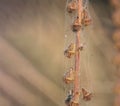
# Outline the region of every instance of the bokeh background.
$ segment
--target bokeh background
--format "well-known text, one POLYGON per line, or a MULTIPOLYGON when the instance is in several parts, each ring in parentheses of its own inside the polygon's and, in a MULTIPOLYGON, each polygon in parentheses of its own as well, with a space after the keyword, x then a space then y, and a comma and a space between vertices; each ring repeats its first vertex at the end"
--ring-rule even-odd
MULTIPOLYGON (((0 0, 0 106, 64 106, 65 93, 65 89, 64 85, 62 81, 62 77, 65 71, 64 69, 64 58, 63 54, 64 46, 64 35, 65 11, 65 6, 66 0, 0 0)), ((115 68, 112 63, 112 59, 115 54, 114 46, 111 35, 114 28, 111 19, 111 7, 108 0, 90 0, 90 13, 92 17, 93 21, 92 25, 86 29, 86 33, 88 40, 87 42, 89 46, 88 45, 87 53, 90 54, 89 64, 90 75, 92 76, 89 77, 92 83, 94 93, 94 97, 92 101, 87 103, 83 104, 83 106, 113 106, 114 102, 114 98, 113 87, 117 78, 116 77, 115 68)), ((84 54, 82 60, 84 60, 85 55, 84 54)))

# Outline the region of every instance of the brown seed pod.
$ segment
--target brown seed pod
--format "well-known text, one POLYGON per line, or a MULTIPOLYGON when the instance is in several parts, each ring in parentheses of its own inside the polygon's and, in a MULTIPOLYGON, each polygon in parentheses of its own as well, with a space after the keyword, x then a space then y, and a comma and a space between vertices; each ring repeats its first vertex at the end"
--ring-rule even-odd
POLYGON ((77 6, 76 2, 70 2, 67 7, 67 11, 70 13, 71 13, 77 10, 77 6))
POLYGON ((115 11, 112 16, 113 24, 117 27, 119 27, 120 25, 120 10, 119 9, 115 11))
POLYGON ((73 32, 76 32, 80 30, 81 26, 81 24, 79 20, 79 17, 77 17, 75 21, 73 23, 72 28, 73 32))
POLYGON ((83 100, 88 101, 90 101, 93 95, 91 95, 93 94, 88 92, 83 88, 82 87, 83 99, 83 100))
POLYGON ((86 26, 90 25, 92 21, 89 17, 88 19, 85 19, 83 25, 86 26))
POLYGON ((67 58, 71 58, 74 54, 75 55, 76 48, 74 43, 71 43, 68 47, 64 52, 64 54, 67 58))
POLYGON ((79 106, 79 100, 80 94, 81 93, 77 92, 73 95, 73 98, 72 98, 70 106, 79 106))
POLYGON ((115 42, 120 42, 120 29, 118 29, 113 33, 113 37, 112 37, 115 42))
POLYGON ((83 8, 82 15, 82 19, 86 18, 87 16, 88 18, 88 13, 85 8, 84 10, 83 8))
POLYGON ((120 8, 120 0, 110 0, 111 5, 116 8, 120 8))
POLYGON ((66 84, 69 84, 73 82, 74 80, 74 71, 72 67, 68 70, 68 72, 64 75, 63 79, 66 84))
POLYGON ((79 106, 79 102, 77 103, 73 101, 74 102, 71 102, 70 106, 79 106))
POLYGON ((90 25, 92 21, 88 14, 88 13, 89 12, 84 9, 82 13, 82 25, 86 26, 90 25))

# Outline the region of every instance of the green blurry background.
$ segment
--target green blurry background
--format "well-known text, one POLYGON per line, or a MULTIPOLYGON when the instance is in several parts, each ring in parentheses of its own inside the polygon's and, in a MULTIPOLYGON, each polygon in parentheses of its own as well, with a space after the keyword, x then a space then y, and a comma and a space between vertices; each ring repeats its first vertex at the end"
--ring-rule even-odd
MULTIPOLYGON (((65 106, 64 103, 65 94, 64 85, 62 81, 62 77, 65 71, 64 68, 64 58, 63 54, 64 46, 64 12, 65 4, 66 0, 0 0, 0 106, 65 106)), ((90 66, 89 68, 91 75, 90 79, 92 83, 94 93, 94 97, 92 101, 87 103, 84 103, 83 106, 113 106, 114 98, 113 90, 114 82, 116 79, 115 67, 113 66, 111 61, 113 56, 114 56, 115 52, 111 38, 111 33, 114 28, 111 22, 110 16, 110 12, 111 8, 107 1, 101 0, 90 0, 90 12, 93 19, 93 23, 92 26, 87 28, 85 33, 88 37, 88 41, 89 49, 85 50, 89 54, 91 54, 90 59, 90 66)), ((84 59, 85 55, 83 53, 83 60, 87 61, 84 59)))

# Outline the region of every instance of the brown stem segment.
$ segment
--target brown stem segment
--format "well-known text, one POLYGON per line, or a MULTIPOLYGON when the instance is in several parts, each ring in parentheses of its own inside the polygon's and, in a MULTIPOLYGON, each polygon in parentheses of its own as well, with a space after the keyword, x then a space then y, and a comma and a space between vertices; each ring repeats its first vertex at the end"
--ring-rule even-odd
MULTIPOLYGON (((79 67, 80 59, 80 54, 78 50, 75 55, 75 75, 74 86, 74 90, 75 92, 79 92, 79 88, 80 84, 79 81, 79 75, 80 65, 79 67)), ((80 46, 80 32, 81 31, 77 32, 76 39, 76 48, 79 48, 80 46)))
MULTIPOLYGON (((79 71, 80 71, 80 52, 78 51, 76 52, 76 54, 75 54, 75 80, 74 80, 74 94, 77 96, 74 98, 78 100, 80 98, 78 96, 79 96, 79 92, 80 92, 79 71), (77 95, 76 94, 77 94, 77 95)), ((82 14, 82 0, 78 0, 78 17, 79 17, 79 22, 81 24, 81 20, 82 20, 81 14, 82 14)), ((76 32, 76 49, 78 49, 80 47, 80 32, 82 31, 80 30, 76 32)))

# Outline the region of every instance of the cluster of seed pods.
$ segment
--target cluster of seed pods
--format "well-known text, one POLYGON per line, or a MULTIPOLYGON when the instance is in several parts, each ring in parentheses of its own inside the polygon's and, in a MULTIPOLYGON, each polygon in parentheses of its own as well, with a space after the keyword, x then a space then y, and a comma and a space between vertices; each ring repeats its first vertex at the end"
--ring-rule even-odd
POLYGON ((92 95, 93 94, 89 92, 85 89, 84 88, 80 89, 79 74, 78 76, 80 69, 80 52, 83 50, 84 46, 85 45, 80 44, 80 32, 82 31, 81 29, 91 24, 91 19, 88 14, 88 12, 86 8, 83 8, 83 2, 86 0, 70 0, 66 1, 68 2, 66 10, 70 15, 74 13, 78 14, 77 15, 75 19, 70 27, 71 28, 70 30, 74 33, 76 34, 72 36, 75 36, 75 41, 69 44, 69 46, 65 49, 64 54, 65 58, 69 59, 74 58, 75 61, 74 66, 68 67, 69 68, 67 72, 64 74, 63 79, 64 83, 68 85, 71 84, 73 85, 73 88, 69 90, 68 94, 65 100, 65 104, 68 106, 80 106, 80 96, 82 96, 83 100, 87 101, 91 100, 92 95))
MULTIPOLYGON (((118 73, 117 71, 118 79, 120 76, 120 71, 119 73, 120 69, 119 66, 120 68, 120 0, 110 0, 111 4, 113 8, 112 19, 112 21, 115 27, 115 29, 113 33, 113 38, 115 45, 115 47, 117 51, 117 55, 115 56, 113 61, 117 68, 118 73)), ((116 88, 114 90, 116 95, 115 102, 114 106, 120 106, 120 81, 118 81, 115 86, 114 88, 116 88)))

